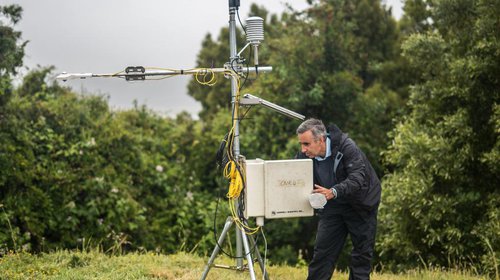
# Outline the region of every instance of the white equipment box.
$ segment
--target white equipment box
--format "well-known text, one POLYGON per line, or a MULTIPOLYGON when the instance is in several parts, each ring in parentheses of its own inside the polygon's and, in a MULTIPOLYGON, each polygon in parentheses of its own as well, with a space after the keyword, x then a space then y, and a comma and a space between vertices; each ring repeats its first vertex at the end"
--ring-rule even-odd
POLYGON ((313 167, 311 159, 288 160, 274 160, 266 161, 259 159, 254 160, 247 160, 245 163, 246 169, 245 208, 245 217, 264 217, 268 219, 312 216, 314 211, 310 204, 308 199, 313 189, 313 167))

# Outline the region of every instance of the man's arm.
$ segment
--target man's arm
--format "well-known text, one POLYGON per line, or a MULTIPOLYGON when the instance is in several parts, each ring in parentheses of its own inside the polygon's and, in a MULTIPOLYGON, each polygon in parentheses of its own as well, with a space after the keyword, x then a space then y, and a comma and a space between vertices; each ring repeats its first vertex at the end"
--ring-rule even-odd
POLYGON ((366 185, 366 166, 363 159, 360 149, 356 145, 352 139, 348 138, 345 142, 344 146, 341 152, 344 154, 342 159, 344 168, 347 174, 347 178, 341 182, 338 183, 333 187, 337 193, 337 197, 342 197, 348 195, 350 195, 361 190, 366 185))

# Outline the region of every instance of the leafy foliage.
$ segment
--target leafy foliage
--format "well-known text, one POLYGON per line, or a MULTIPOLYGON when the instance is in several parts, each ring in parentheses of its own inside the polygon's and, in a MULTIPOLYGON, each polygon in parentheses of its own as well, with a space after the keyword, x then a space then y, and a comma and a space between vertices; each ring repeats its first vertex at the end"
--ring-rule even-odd
POLYGON ((500 199, 498 169, 499 132, 498 128, 499 76, 500 33, 498 27, 499 1, 435 1, 432 11, 432 18, 437 27, 437 31, 410 36, 403 46, 404 54, 419 73, 420 82, 412 86, 410 101, 411 112, 393 131, 393 142, 385 155, 388 165, 393 171, 386 177, 384 202, 381 218, 385 222, 381 230, 384 234, 379 247, 388 259, 408 259, 410 264, 415 265, 419 256, 435 264, 448 265, 470 261, 482 261, 491 272, 499 271, 495 259, 499 252, 498 205, 500 199))
POLYGON ((179 115, 175 120, 161 118, 141 107, 121 112, 111 112, 105 99, 101 97, 79 97, 56 84, 48 85, 44 79, 51 69, 43 69, 26 75, 23 83, 3 109, 4 114, 1 120, 0 187, 0 199, 3 208, 2 225, 8 220, 12 228, 0 227, 0 243, 2 248, 23 248, 35 251, 46 250, 59 247, 74 248, 82 245, 83 240, 92 240, 108 249, 120 243, 125 248, 138 248, 155 249, 172 252, 181 248, 193 248, 206 230, 202 225, 204 215, 196 212, 203 208, 203 194, 195 190, 202 185, 198 179, 196 157, 191 154, 201 142, 198 137, 199 125, 186 115, 179 115))
POLYGON ((9 98, 11 91, 11 75, 16 74, 16 68, 21 66, 24 53, 24 48, 27 42, 21 43, 17 42, 21 39, 21 33, 14 30, 12 26, 8 25, 9 21, 14 24, 18 22, 21 18, 22 8, 17 5, 10 5, 8 6, 0 6, 0 107, 9 98))

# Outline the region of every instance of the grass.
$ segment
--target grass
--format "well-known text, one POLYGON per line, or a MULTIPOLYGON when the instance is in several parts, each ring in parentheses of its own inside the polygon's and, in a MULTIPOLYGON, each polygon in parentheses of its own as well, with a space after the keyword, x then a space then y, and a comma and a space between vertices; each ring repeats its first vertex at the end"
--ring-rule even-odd
MULTIPOLYGON (((153 253, 134 253, 117 256, 111 256, 96 251, 87 252, 73 251, 59 251, 48 254, 33 255, 26 253, 11 253, 0 258, 0 279, 110 279, 180 279, 185 280, 200 279, 208 259, 184 253, 180 253, 173 255, 161 255, 153 253)), ((415 270, 403 274, 377 273, 372 274, 372 280, 433 280, 440 279, 461 280, 486 279, 486 277, 476 276, 471 273, 462 271, 445 271, 437 270, 415 270)), ((275 266, 267 267, 271 279, 282 279, 286 280, 305 279, 307 274, 307 267, 275 266)), ((217 268, 211 268, 207 279, 228 280, 250 279, 248 271, 239 271, 217 268)), ((220 256, 215 260, 216 264, 234 265, 236 261, 220 256)), ((348 274, 335 271, 335 279, 348 279, 348 274)), ((255 269, 258 279, 262 279, 259 267, 255 269)))

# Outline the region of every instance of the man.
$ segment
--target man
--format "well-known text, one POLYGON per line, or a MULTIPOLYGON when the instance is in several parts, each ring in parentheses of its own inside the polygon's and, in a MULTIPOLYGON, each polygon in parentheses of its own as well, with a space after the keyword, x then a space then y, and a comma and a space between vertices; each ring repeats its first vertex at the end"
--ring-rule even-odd
POLYGON ((330 126, 328 132, 321 120, 313 119, 307 119, 296 129, 301 148, 298 158, 313 158, 314 174, 314 188, 313 192, 322 194, 326 197, 327 202, 323 209, 319 211, 319 221, 313 258, 309 266, 308 280, 331 279, 336 262, 341 252, 348 233, 350 236, 353 246, 349 268, 350 270, 349 279, 369 279, 375 239, 378 206, 380 201, 381 189, 380 182, 373 168, 364 154, 350 138, 335 125, 330 126))

